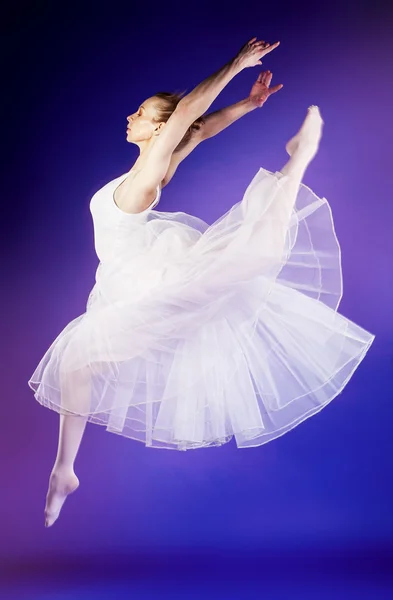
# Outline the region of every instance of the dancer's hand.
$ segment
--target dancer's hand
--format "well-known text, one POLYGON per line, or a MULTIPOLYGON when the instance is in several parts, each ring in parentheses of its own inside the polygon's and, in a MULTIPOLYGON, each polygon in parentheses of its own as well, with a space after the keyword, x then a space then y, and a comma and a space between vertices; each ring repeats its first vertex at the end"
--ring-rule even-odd
POLYGON ((257 107, 261 107, 265 103, 269 96, 280 90, 283 86, 283 84, 279 84, 270 88, 270 84, 272 79, 272 71, 262 71, 258 77, 252 88, 250 92, 249 99, 253 106, 257 107))
POLYGON ((251 67, 262 64, 261 58, 276 48, 281 42, 277 42, 271 45, 269 43, 262 40, 258 41, 256 37, 254 37, 243 46, 235 57, 234 61, 240 69, 251 67))

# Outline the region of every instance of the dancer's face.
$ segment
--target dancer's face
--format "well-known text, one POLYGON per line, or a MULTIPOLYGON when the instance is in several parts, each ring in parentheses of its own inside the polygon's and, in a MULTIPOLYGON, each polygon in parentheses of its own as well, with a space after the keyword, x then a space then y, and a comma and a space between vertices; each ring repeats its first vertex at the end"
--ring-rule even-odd
POLYGON ((136 112, 127 117, 128 126, 127 127, 127 141, 131 143, 136 143, 148 140, 155 135, 158 135, 164 124, 157 122, 157 114, 156 105, 157 99, 151 97, 144 101, 136 112))

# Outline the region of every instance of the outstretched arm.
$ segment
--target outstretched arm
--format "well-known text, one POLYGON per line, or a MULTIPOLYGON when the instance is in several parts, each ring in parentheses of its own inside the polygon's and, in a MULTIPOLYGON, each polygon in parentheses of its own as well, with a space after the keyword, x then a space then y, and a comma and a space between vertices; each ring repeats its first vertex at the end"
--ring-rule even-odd
POLYGON ((254 37, 241 49, 237 56, 216 73, 206 79, 181 100, 178 106, 187 110, 188 115, 191 120, 188 127, 198 118, 205 113, 219 94, 232 79, 245 68, 262 64, 261 60, 262 56, 276 47, 279 42, 270 46, 264 42, 256 42, 254 37))
POLYGON ((161 183, 162 186, 166 186, 173 177, 178 167, 183 160, 188 157, 191 153, 201 142, 214 136, 226 128, 231 124, 255 108, 248 97, 239 102, 204 116, 204 122, 198 130, 194 131, 187 144, 182 146, 180 150, 175 150, 171 156, 169 166, 165 175, 161 183))
POLYGON ((201 141, 214 136, 234 122, 246 114, 261 106, 265 103, 269 96, 280 90, 284 86, 280 84, 270 88, 270 84, 272 79, 272 74, 269 70, 265 72, 261 72, 253 86, 248 97, 241 101, 217 111, 211 113, 204 117, 204 123, 201 129, 201 141))
POLYGON ((218 95, 233 78, 245 68, 261 64, 261 58, 278 46, 279 42, 271 45, 262 41, 258 41, 254 38, 243 46, 236 56, 219 70, 196 87, 180 101, 175 111, 170 117, 151 150, 146 168, 139 175, 138 179, 141 189, 153 191, 164 178, 170 164, 171 156, 189 128, 196 119, 205 113, 218 95))
POLYGON ((222 109, 216 111, 204 116, 204 122, 198 130, 194 132, 187 145, 182 147, 181 150, 174 152, 171 159, 169 167, 163 181, 163 185, 168 184, 180 163, 199 145, 199 143, 216 135, 225 129, 240 118, 257 108, 261 108, 268 98, 268 97, 281 89, 284 86, 281 84, 271 87, 272 74, 269 70, 265 72, 261 72, 251 89, 249 96, 238 102, 222 109))

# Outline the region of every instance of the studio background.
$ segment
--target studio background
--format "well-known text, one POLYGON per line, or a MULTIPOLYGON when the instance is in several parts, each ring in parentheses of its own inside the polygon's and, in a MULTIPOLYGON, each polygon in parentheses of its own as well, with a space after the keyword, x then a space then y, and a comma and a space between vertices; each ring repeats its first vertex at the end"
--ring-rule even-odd
POLYGON ((93 570, 96 577, 117 569, 138 574, 161 568, 179 575, 200 564, 218 569, 233 558, 237 576, 252 563, 277 569, 285 557, 295 570, 330 565, 360 574, 385 572, 393 546, 391 417, 393 352, 392 291, 392 96, 391 57, 393 53, 392 10, 380 3, 297 2, 260 4, 253 1, 232 7, 219 3, 165 5, 161 2, 93 4, 40 3, 23 10, 19 6, 2 8, 3 79, 1 237, 2 277, 2 371, 0 561, 4 581, 18 579, 20 584, 49 574, 93 570), (48 479, 57 447, 58 415, 37 404, 26 382, 45 351, 67 323, 84 311, 97 266, 89 201, 97 189, 129 169, 137 156, 137 148, 125 142, 126 116, 157 91, 190 90, 224 64, 254 35, 271 42, 281 40, 281 46, 263 59, 263 66, 245 70, 225 89, 212 106, 211 111, 246 98, 260 70, 271 69, 274 82, 285 86, 262 107, 241 119, 218 136, 200 145, 182 165, 160 199, 160 211, 187 211, 211 223, 238 201, 260 166, 276 171, 286 162, 285 143, 298 129, 310 104, 319 104, 325 125, 320 151, 304 177, 305 184, 330 202, 342 254, 344 294, 338 311, 376 335, 375 342, 342 394, 318 414, 284 436, 261 447, 237 450, 234 440, 222 447, 183 452, 155 450, 88 424, 76 465, 81 488, 67 500, 57 524, 46 531, 43 512, 48 479))

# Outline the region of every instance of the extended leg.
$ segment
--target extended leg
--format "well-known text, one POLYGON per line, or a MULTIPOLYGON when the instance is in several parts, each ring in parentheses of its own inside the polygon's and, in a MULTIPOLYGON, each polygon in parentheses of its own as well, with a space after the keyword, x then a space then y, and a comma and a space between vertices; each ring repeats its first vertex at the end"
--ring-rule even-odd
POLYGON ((286 177, 281 188, 279 201, 274 205, 273 218, 270 230, 271 238, 272 257, 276 260, 281 260, 281 252, 284 247, 286 234, 288 229, 293 209, 305 171, 317 152, 322 132, 323 121, 317 106, 311 106, 308 110, 306 117, 298 133, 287 143, 286 148, 290 158, 280 171, 281 174, 286 177))
POLYGON ((308 110, 306 117, 298 133, 287 143, 286 148, 290 158, 280 171, 284 175, 288 176, 293 183, 294 190, 300 183, 308 166, 317 152, 322 132, 323 121, 317 106, 310 106, 308 110))
MULTIPOLYGON (((67 496, 78 488, 80 482, 74 472, 74 464, 86 426, 87 421, 85 417, 70 415, 60 415, 58 447, 55 462, 50 477, 45 509, 45 526, 49 527, 56 521, 67 496)), ((70 374, 62 379, 62 406, 68 410, 83 413, 87 413, 90 386, 87 372, 79 371, 70 374)))

